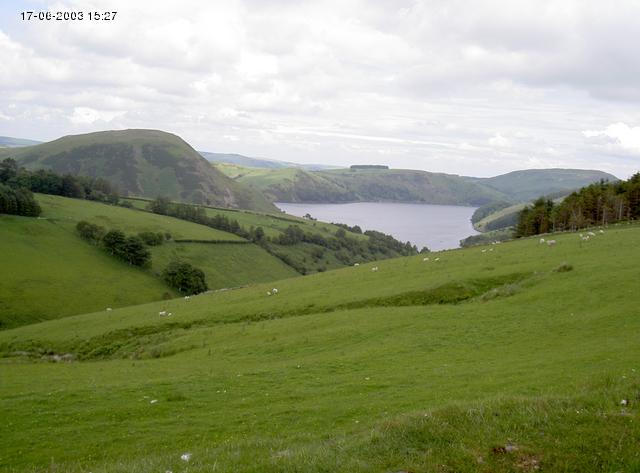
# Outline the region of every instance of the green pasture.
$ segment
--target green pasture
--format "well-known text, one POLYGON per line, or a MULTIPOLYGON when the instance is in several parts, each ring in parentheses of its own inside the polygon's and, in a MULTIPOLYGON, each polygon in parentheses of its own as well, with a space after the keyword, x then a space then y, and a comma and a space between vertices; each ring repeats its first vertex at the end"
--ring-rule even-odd
POLYGON ((639 470, 640 334, 640 302, 637 289, 640 233, 639 226, 612 226, 585 243, 577 234, 555 234, 556 246, 541 245, 537 238, 390 260, 237 289, 64 318, 0 332, 0 396, 2 407, 0 469, 4 471, 179 472, 244 471, 265 472, 628 471, 639 470), (45 359, 70 352, 75 361, 54 363, 45 359), (179 458, 191 452, 189 462, 179 458))

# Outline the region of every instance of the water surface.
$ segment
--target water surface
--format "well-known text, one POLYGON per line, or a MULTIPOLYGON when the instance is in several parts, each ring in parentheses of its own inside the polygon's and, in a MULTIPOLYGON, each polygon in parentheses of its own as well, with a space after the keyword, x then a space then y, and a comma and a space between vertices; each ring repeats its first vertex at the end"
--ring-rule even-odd
POLYGON ((319 204, 275 203, 279 208, 292 215, 301 217, 308 213, 313 217, 321 221, 341 223, 360 226, 364 230, 375 230, 386 233, 403 242, 409 241, 420 249, 425 246, 432 250, 458 248, 460 240, 478 233, 472 227, 470 219, 476 207, 398 203, 379 203, 361 202, 342 204, 319 204))

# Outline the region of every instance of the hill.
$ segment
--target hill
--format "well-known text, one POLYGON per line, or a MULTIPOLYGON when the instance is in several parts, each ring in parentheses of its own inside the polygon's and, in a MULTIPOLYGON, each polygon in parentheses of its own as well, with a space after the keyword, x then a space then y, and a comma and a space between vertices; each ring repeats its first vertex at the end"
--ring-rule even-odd
POLYGON ((238 181, 260 190, 273 201, 288 202, 347 202, 370 201, 415 202, 434 204, 465 205, 482 205, 494 200, 509 199, 504 194, 454 175, 411 170, 361 169, 344 169, 325 171, 309 171, 293 168, 287 168, 272 170, 223 166, 219 168, 238 181))
POLYGON ((601 180, 614 182, 618 180, 614 175, 596 170, 566 169, 530 169, 517 171, 489 178, 466 178, 472 181, 494 189, 505 194, 517 202, 529 201, 541 196, 546 196, 557 193, 567 194, 572 191, 601 180))
POLYGON ((291 162, 275 160, 263 158, 254 158, 236 154, 206 152, 200 151, 201 155, 210 162, 220 164, 229 164, 247 167, 270 169, 279 169, 288 167, 292 167, 310 170, 322 170, 326 169, 339 168, 339 166, 335 166, 319 164, 300 164, 291 162))
POLYGON ((121 193, 155 198, 161 194, 176 200, 235 208, 244 208, 272 212, 277 210, 260 193, 235 182, 216 170, 190 146, 178 136, 157 130, 118 130, 68 136, 39 145, 4 150, 0 157, 12 157, 28 169, 47 168, 56 172, 105 178, 118 187, 121 193))
POLYGON ((103 310, 107 307, 116 308, 180 295, 161 281, 159 274, 171 260, 178 259, 190 262, 204 271, 210 288, 215 289, 232 287, 294 276, 299 274, 275 257, 253 244, 223 244, 185 243, 175 240, 186 240, 243 242, 241 238, 232 234, 178 219, 95 202, 47 195, 36 195, 43 211, 39 219, 24 217, 0 216, 0 239, 3 249, 3 263, 0 271, 0 329, 90 311, 103 310), (152 248, 152 268, 147 270, 132 267, 108 255, 100 249, 82 240, 75 231, 75 224, 82 220, 97 224, 109 229, 119 229, 130 235, 145 231, 170 233, 173 240, 152 248))
POLYGON ((36 145, 42 142, 28 139, 15 138, 13 137, 0 136, 0 147, 5 147, 10 148, 28 146, 36 145))
POLYGON ((559 234, 554 247, 539 244, 537 237, 498 245, 442 252, 425 261, 422 256, 396 259, 365 265, 236 290, 71 317, 1 332, 0 397, 4 406, 0 468, 17 473, 36 470, 77 471, 264 471, 381 471, 498 471, 635 471, 638 466, 640 367, 637 273, 639 226, 612 226, 586 244, 574 233, 559 234), (158 317, 161 310, 171 310, 173 317, 158 317), (278 295, 266 295, 272 286, 280 289, 278 295), (63 357, 70 362, 42 362, 63 357))

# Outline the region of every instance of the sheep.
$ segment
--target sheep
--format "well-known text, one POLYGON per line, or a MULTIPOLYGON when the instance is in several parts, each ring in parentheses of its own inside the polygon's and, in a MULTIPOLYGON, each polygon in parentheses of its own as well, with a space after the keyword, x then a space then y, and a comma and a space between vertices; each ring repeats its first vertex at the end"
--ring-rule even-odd
POLYGON ((371 269, 372 272, 376 272, 378 271, 378 267, 377 266, 372 268, 371 269))
POLYGON ((485 249, 482 249, 481 252, 484 253, 488 250, 485 249))
POLYGON ((597 235, 593 232, 591 231, 587 233, 589 234, 587 235, 591 236, 595 236, 597 235))
POLYGON ((190 300, 190 296, 185 296, 184 299, 185 301, 189 301, 190 300))
POLYGON ((547 243, 548 246, 550 247, 555 245, 556 244, 556 240, 548 240, 547 243))
POLYGON ((355 263, 354 266, 354 267, 358 267, 359 265, 359 263, 355 263))
POLYGON ((275 295, 278 294, 278 290, 277 288, 273 288, 271 292, 275 295))
POLYGON ((604 232, 602 229, 600 230, 599 231, 600 234, 604 234, 604 232))
POLYGON ((112 311, 112 308, 111 307, 107 307, 106 310, 107 311, 112 311))
POLYGON ((166 310, 161 311, 159 312, 159 316, 166 316, 167 314, 166 310))
POLYGON ((590 238, 590 236, 588 235, 584 236, 583 236, 580 238, 584 241, 588 241, 590 238))
POLYGON ((545 243, 545 239, 544 238, 540 238, 539 242, 540 244, 544 244, 545 243))
POLYGON ((424 257, 422 261, 424 262, 429 261, 429 257, 424 257))
POLYGON ((271 291, 267 291, 267 296, 271 296, 271 294, 272 296, 271 291))

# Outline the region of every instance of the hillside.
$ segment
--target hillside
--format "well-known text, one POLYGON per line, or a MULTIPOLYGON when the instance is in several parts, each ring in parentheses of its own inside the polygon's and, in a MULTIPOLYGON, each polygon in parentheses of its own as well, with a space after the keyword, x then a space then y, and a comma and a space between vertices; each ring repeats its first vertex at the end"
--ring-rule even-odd
POLYGON ((232 234, 178 219, 89 201, 39 194, 36 198, 44 211, 39 219, 24 217, 0 216, 0 238, 4 252, 0 283, 0 328, 19 325, 86 312, 126 306, 180 295, 160 281, 159 274, 173 258, 190 262, 204 271, 211 289, 231 287, 295 276, 299 273, 254 244, 215 244, 181 243, 174 240, 214 240, 235 242, 243 240, 232 234), (75 223, 82 220, 133 234, 145 231, 170 233, 173 240, 152 248, 152 268, 147 270, 131 267, 81 239, 75 231, 75 223))
POLYGON ((411 170, 381 170, 375 169, 357 170, 345 169, 326 171, 306 171, 301 169, 287 168, 273 170, 249 168, 239 168, 235 166, 221 166, 221 170, 228 173, 238 181, 260 190, 273 201, 288 202, 346 202, 371 201, 416 202, 435 204, 464 205, 482 205, 490 201, 508 199, 502 193, 465 180, 459 176, 411 170))
POLYGON ((394 472, 635 471, 638 466, 640 370, 640 326, 637 285, 640 227, 626 224, 607 228, 586 244, 574 233, 555 235, 556 246, 540 245, 535 237, 486 247, 457 250, 386 261, 241 289, 66 318, 0 332, 0 351, 5 357, 0 364, 0 397, 4 406, 0 469, 15 472, 53 470, 75 472, 229 471, 394 472), (43 362, 40 358, 66 353, 75 361, 64 363, 43 362), (171 310, 172 318, 158 317, 161 310, 171 310), (278 295, 266 295, 272 286, 280 289, 278 295))
POLYGON ((122 194, 152 197, 163 195, 176 200, 235 208, 244 208, 265 211, 276 211, 275 207, 258 192, 233 181, 215 169, 190 146, 178 136, 157 130, 125 130, 121 131, 110 131, 68 136, 40 145, 2 150, 1 158, 12 157, 28 169, 47 168, 56 172, 105 178, 118 187, 122 194))
POLYGON ((517 202, 523 202, 532 200, 541 196, 546 196, 561 192, 567 193, 571 191, 601 180, 612 181, 619 180, 614 176, 605 172, 594 170, 568 169, 531 169, 516 171, 489 178, 466 178, 472 181, 494 189, 505 194, 517 202))
POLYGON ((322 170, 326 169, 339 168, 339 166, 335 166, 319 164, 302 164, 284 161, 275 160, 263 158, 256 158, 244 156, 239 154, 227 153, 217 153, 200 151, 200 154, 206 159, 212 163, 221 164, 228 164, 248 167, 270 169, 278 169, 290 167, 312 170, 322 170))
POLYGON ((36 145, 42 143, 34 140, 10 137, 4 136, 0 136, 0 147, 5 147, 10 148, 28 146, 36 145))

